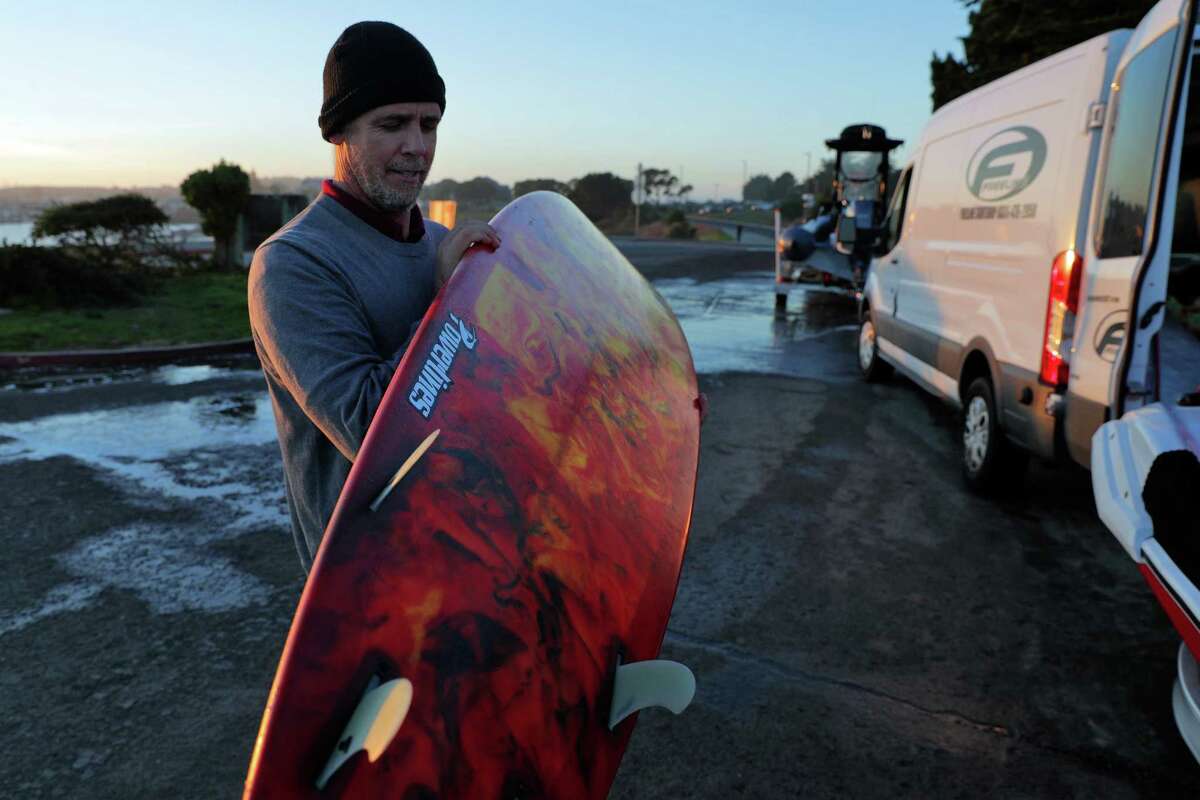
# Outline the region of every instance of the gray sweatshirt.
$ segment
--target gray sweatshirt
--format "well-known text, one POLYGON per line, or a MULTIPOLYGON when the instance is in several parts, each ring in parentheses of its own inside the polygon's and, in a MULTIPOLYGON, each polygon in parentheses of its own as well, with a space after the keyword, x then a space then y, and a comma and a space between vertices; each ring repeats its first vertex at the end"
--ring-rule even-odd
POLYGON ((407 244, 383 234, 329 196, 322 195, 257 249, 249 272, 248 295, 252 334, 272 401, 283 460, 285 485, 295 542, 304 570, 308 572, 345 480, 370 423, 411 336, 434 297, 435 249, 447 233, 446 227, 426 221, 426 233, 417 243, 407 244))

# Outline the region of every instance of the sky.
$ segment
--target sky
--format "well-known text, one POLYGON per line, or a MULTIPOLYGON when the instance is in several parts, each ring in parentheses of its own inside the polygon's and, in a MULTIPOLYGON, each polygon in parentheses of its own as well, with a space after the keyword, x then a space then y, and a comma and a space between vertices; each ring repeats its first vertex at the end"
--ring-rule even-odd
POLYGON ((347 25, 366 19, 385 19, 408 29, 429 48, 447 85, 447 104, 430 181, 488 176, 505 183, 538 176, 563 180, 605 170, 631 179, 638 163, 670 170, 695 188, 693 198, 738 197, 744 174, 792 172, 800 179, 828 153, 823 143, 851 123, 882 124, 891 136, 913 141, 931 112, 929 63, 932 52, 960 54, 968 14, 958 0, 823 2, 537 2, 252 2, 37 2, 0 0, 0 185, 176 185, 191 172, 225 159, 261 176, 326 176, 332 171, 331 147, 321 139, 316 123, 322 97, 321 72, 329 47, 347 25))

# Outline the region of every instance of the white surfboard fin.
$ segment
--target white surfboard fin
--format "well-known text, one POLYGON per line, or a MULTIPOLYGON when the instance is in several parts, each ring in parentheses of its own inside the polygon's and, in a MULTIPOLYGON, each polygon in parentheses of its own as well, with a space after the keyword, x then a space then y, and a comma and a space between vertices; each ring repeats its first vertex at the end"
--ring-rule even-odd
POLYGON ((316 789, 322 790, 334 773, 347 761, 360 750, 365 750, 369 761, 375 762, 390 743, 401 726, 410 708, 413 695, 413 685, 408 679, 398 678, 374 687, 369 687, 353 713, 334 750, 316 782, 316 789))
POLYGON ((664 707, 677 715, 685 710, 694 697, 696 684, 694 675, 688 667, 680 663, 667 660, 650 660, 625 664, 618 663, 615 673, 608 725, 611 731, 628 716, 643 709, 654 706, 664 707))
POLYGON ((438 437, 441 429, 436 429, 425 438, 402 464, 396 472, 388 484, 371 503, 369 507, 372 512, 376 511, 387 497, 407 473, 425 453, 438 437))

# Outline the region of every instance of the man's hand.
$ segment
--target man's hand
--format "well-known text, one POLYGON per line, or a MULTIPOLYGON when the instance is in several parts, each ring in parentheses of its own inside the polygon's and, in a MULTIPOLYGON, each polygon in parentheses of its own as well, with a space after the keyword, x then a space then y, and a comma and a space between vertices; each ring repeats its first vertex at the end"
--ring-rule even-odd
POLYGON ((470 247, 478 245, 489 251, 495 251, 501 244, 500 235, 489 225, 483 222, 473 221, 455 227, 440 244, 436 253, 435 290, 440 290, 450 278, 464 255, 470 247))

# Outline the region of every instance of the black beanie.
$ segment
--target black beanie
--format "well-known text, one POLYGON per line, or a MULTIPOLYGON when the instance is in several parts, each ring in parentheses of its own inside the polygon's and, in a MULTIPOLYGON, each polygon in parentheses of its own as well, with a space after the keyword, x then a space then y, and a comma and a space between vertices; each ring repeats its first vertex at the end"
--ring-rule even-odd
POLYGON ((329 51, 323 73, 324 100, 318 121, 323 138, 327 141, 358 116, 381 105, 410 102, 436 102, 442 111, 445 107, 445 87, 430 53, 418 40, 405 30, 387 21, 358 22, 346 28, 329 51))

